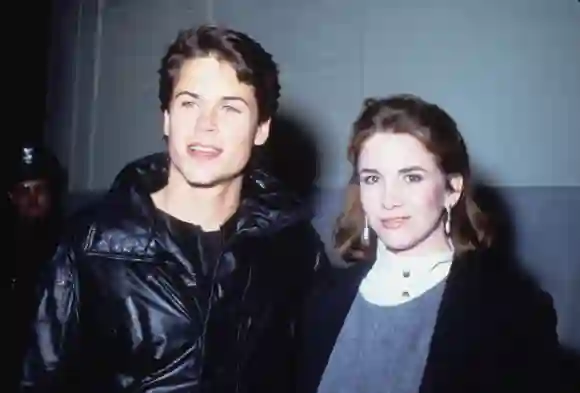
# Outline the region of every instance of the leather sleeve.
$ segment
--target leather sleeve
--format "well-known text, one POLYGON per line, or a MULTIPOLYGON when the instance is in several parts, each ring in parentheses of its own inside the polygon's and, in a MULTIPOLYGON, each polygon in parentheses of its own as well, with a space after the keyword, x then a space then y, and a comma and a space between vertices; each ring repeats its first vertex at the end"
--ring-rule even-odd
POLYGON ((75 263, 75 258, 71 248, 66 245, 59 245, 54 255, 44 268, 40 278, 37 290, 37 299, 35 311, 25 352, 21 384, 21 393, 49 393, 63 391, 60 384, 66 377, 66 371, 67 365, 74 361, 73 349, 78 351, 79 311, 78 278, 75 263))

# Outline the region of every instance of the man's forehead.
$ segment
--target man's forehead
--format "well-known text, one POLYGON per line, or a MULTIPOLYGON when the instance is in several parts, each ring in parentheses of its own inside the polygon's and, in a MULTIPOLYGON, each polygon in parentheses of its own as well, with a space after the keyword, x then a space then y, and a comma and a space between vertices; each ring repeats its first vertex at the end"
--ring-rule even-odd
POLYGON ((247 84, 240 81, 236 71, 229 62, 223 60, 219 60, 212 57, 203 57, 194 59, 186 60, 181 67, 177 80, 176 87, 182 86, 200 85, 198 86, 212 85, 215 87, 245 88, 252 87, 247 84))

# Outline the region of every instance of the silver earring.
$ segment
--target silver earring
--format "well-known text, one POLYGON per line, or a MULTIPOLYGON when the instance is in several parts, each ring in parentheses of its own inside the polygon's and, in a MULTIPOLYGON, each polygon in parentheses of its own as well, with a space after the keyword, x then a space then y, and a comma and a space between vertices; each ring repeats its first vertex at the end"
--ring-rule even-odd
POLYGON ((449 236, 451 233, 451 207, 449 206, 445 206, 445 210, 446 212, 445 216, 444 230, 446 235, 449 236))
POLYGON ((370 244, 370 230, 368 222, 368 218, 365 214, 364 223, 364 225, 361 238, 361 243, 365 246, 371 245, 370 244))

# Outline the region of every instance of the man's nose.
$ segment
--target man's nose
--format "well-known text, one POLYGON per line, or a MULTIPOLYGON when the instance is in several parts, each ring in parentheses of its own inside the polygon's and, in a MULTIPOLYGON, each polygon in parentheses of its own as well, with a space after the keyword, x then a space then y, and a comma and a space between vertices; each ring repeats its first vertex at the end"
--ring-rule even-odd
POLYGON ((197 125, 197 129, 201 131, 215 131, 217 128, 217 114, 215 109, 211 108, 207 108, 202 110, 198 118, 197 125))

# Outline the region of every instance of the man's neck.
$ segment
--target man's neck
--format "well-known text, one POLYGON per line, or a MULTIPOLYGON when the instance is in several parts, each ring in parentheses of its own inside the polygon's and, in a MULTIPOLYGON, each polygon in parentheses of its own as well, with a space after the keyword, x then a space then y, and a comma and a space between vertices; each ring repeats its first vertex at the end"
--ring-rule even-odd
POLYGON ((219 229, 236 211, 240 203, 242 183, 242 175, 227 183, 208 188, 193 187, 183 180, 170 176, 168 183, 165 187, 152 195, 153 201, 157 208, 178 219, 199 226, 205 231, 214 231, 219 229))

